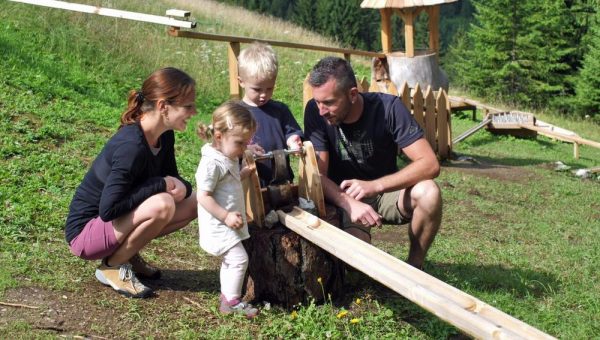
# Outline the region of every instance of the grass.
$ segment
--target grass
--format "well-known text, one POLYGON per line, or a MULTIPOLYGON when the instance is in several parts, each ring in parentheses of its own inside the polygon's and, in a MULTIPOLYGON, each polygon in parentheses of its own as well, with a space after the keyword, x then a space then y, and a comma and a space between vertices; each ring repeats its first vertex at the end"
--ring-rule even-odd
MULTIPOLYGON (((188 280, 184 283, 167 281, 164 294, 171 304, 162 299, 137 301, 118 298, 108 289, 99 288, 92 275, 95 264, 77 259, 69 253, 63 235, 63 226, 72 194, 96 154, 114 131, 128 91, 137 87, 153 69, 168 65, 183 68, 197 80, 199 113, 186 132, 177 134, 177 151, 180 170, 185 177, 193 180, 201 143, 192 131, 196 121, 208 121, 210 112, 229 96, 225 43, 178 39, 167 36, 165 27, 1 1, 0 17, 0 189, 0 301, 10 300, 18 292, 40 289, 60 301, 82 296, 98 320, 81 315, 87 333, 66 335, 109 334, 113 337, 204 338, 447 338, 459 332, 407 300, 383 290, 376 283, 363 279, 345 305, 305 303, 292 313, 275 307, 264 311, 257 321, 221 316, 216 309, 218 290, 218 261, 199 250, 195 226, 151 244, 148 259, 188 280), (101 319, 115 320, 126 327, 113 328, 101 319), (185 302, 183 296, 197 303, 185 302)), ((442 229, 428 257, 430 274, 556 337, 568 339, 588 339, 600 334, 600 289, 598 273, 600 253, 600 181, 592 179, 582 180, 567 172, 554 172, 552 163, 560 160, 575 169, 598 166, 600 150, 582 146, 580 160, 572 159, 572 146, 542 137, 531 139, 497 136, 482 130, 455 146, 454 152, 475 158, 480 166, 446 163, 438 181, 443 191, 445 205, 442 229)), ((167 8, 191 9, 201 31, 310 43, 314 38, 324 45, 333 44, 286 23, 206 1, 157 1, 150 3, 137 1, 113 1, 105 6, 162 15, 167 8)), ((278 48, 281 68, 275 98, 287 102, 301 123, 302 100, 301 83, 310 68, 323 54, 278 48)), ((0 337, 26 338, 58 336, 34 321, 12 318, 16 310, 0 308, 0 337)), ((538 118, 579 133, 584 138, 600 141, 599 126, 546 113, 535 113, 538 118)), ((407 243, 378 240, 375 245, 402 259, 407 254, 407 243)), ((452 124, 454 137, 476 124, 465 116, 453 115, 452 124)), ((365 60, 355 60, 358 75, 369 75, 365 60)), ((403 235, 396 227, 388 226, 377 232, 403 235)))

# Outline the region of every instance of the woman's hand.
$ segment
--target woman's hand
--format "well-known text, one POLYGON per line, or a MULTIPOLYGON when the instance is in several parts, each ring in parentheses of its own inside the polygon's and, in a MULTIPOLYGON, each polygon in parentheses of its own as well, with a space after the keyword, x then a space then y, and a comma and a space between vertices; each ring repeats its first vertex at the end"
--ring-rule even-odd
POLYGON ((244 226, 243 221, 243 219, 241 213, 236 211, 232 211, 234 212, 227 212, 227 214, 224 220, 224 223, 229 227, 233 229, 239 229, 243 227, 244 226))
POLYGON ((164 177, 166 185, 166 192, 170 194, 173 198, 176 203, 180 202, 185 198, 186 192, 186 188, 184 184, 178 179, 174 177, 170 176, 164 177))

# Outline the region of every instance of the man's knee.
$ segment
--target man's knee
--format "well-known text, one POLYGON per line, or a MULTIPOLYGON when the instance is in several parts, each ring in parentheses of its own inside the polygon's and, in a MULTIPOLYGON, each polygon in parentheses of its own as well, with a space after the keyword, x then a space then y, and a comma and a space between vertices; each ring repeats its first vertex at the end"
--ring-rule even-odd
POLYGON ((411 197, 416 201, 418 205, 436 207, 441 205, 441 191, 439 187, 435 181, 431 180, 428 180, 417 183, 412 189, 411 192, 411 197))

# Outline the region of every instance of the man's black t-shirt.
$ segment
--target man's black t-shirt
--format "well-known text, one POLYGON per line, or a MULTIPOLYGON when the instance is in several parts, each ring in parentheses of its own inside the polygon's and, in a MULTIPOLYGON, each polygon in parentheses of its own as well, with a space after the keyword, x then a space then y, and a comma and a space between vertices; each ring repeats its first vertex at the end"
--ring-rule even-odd
POLYGON ((364 101, 363 113, 358 121, 350 124, 339 123, 339 128, 328 124, 327 120, 319 115, 319 111, 314 100, 309 101, 305 109, 304 121, 306 138, 312 142, 316 151, 329 151, 329 160, 328 177, 338 184, 347 179, 373 180, 398 171, 397 163, 398 147, 403 148, 410 145, 423 136, 423 131, 403 104, 399 97, 381 93, 360 93, 364 101))

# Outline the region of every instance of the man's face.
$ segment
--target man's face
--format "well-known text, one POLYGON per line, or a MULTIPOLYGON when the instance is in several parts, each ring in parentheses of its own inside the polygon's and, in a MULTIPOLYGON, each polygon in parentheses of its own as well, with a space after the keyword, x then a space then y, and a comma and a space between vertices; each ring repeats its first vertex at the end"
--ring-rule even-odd
POLYGON ((313 87, 313 97, 319 110, 319 114, 327 120, 328 124, 333 125, 338 125, 346 119, 350 112, 352 103, 351 100, 350 91, 347 93, 341 90, 337 89, 337 81, 331 77, 326 83, 318 87, 313 87))

